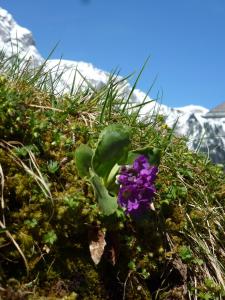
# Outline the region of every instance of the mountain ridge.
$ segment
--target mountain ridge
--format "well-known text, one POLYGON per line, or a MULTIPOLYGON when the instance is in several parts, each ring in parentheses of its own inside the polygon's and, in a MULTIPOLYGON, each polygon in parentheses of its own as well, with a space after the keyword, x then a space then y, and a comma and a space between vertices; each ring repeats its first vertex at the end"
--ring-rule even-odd
MULTIPOLYGON (((188 145, 190 149, 197 151, 201 151, 205 153, 216 163, 225 163, 225 118, 220 118, 216 120, 212 118, 203 118, 210 111, 202 106, 191 105, 175 108, 171 108, 159 103, 150 103, 141 109, 140 114, 143 117, 150 116, 153 109, 164 115, 167 124, 172 127, 176 121, 176 133, 179 135, 184 135, 188 137, 188 145)), ((36 47, 31 31, 17 24, 12 15, 4 9, 0 7, 0 50, 3 50, 8 56, 18 52, 20 56, 30 58, 34 66, 39 66, 45 61, 36 47)), ((62 72, 63 74, 60 79, 59 92, 61 87, 68 91, 74 79, 74 72, 80 71, 76 74, 75 87, 79 87, 83 83, 85 77, 95 88, 99 88, 106 84, 109 78, 110 74, 93 66, 93 64, 80 61, 76 61, 51 59, 46 62, 46 68, 53 73, 62 72)), ((141 90, 135 89, 130 100, 134 103, 141 103, 146 96, 141 90)), ((124 97, 128 96, 131 90, 131 85, 127 82, 121 88, 124 97)), ((152 100, 148 96, 146 102, 152 100)))

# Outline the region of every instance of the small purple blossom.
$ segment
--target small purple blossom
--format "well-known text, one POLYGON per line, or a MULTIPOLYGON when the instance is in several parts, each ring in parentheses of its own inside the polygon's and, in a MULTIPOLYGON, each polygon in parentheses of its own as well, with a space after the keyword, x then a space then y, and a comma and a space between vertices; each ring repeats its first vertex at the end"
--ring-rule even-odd
POLYGON ((148 159, 144 155, 140 155, 134 162, 132 166, 122 166, 117 180, 120 185, 118 196, 118 203, 124 208, 126 213, 133 214, 138 214, 148 209, 153 200, 154 195, 156 191, 154 183, 158 170, 158 168, 149 164, 148 159))

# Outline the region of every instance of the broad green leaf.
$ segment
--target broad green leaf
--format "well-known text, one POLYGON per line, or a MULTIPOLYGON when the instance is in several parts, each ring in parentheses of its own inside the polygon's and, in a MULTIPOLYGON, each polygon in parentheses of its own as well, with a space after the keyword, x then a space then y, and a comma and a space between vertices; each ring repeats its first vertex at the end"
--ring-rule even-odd
POLYGON ((122 164, 126 162, 128 152, 128 148, 130 144, 130 129, 125 126, 117 124, 113 124, 105 128, 100 135, 99 139, 94 155, 92 159, 92 165, 94 170, 98 175, 106 180, 107 177, 115 164, 122 164))
POLYGON ((75 161, 79 176, 81 177, 88 176, 88 177, 90 176, 89 169, 91 166, 91 162, 93 153, 92 149, 85 144, 82 144, 76 149, 75 154, 75 161))
POLYGON ((161 156, 161 152, 160 149, 156 148, 148 147, 144 147, 146 148, 143 148, 131 151, 128 154, 128 158, 126 163, 128 164, 132 164, 136 158, 140 155, 144 155, 148 157, 150 165, 159 165, 161 156))
POLYGON ((94 189, 96 198, 98 202, 99 207, 104 214, 108 216, 109 215, 113 214, 116 210, 118 206, 116 197, 110 196, 108 191, 104 185, 103 180, 102 178, 101 178, 93 172, 91 172, 91 176, 90 181, 94 189))

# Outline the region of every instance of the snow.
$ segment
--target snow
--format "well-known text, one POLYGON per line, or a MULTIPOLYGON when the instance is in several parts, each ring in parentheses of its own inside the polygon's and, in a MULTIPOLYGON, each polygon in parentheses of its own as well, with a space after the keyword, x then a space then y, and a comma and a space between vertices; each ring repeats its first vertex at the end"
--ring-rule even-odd
MULTIPOLYGON (((212 119, 203 117, 209 110, 201 106, 193 105, 188 105, 183 107, 171 108, 156 102, 151 102, 140 110, 141 117, 150 118, 157 113, 164 115, 168 126, 172 126, 177 121, 176 130, 177 135, 184 135, 188 137, 188 145, 190 149, 199 150, 208 154, 215 163, 225 163, 225 118, 212 119)), ((90 63, 79 61, 59 60, 55 59, 47 61, 46 69, 51 71, 53 78, 57 78, 61 73, 62 75, 56 88, 58 92, 69 92, 75 77, 75 90, 82 86, 87 86, 86 80, 97 89, 105 85, 108 81, 110 74, 97 68, 90 63)), ((12 15, 0 7, 0 50, 3 49, 7 56, 11 55, 18 52, 21 57, 32 58, 32 62, 34 66, 41 65, 44 61, 36 47, 31 31, 17 24, 12 15)), ((145 102, 151 101, 151 97, 146 97, 145 93, 140 90, 135 89, 130 100, 133 103, 141 103, 145 98, 145 102)), ((126 82, 120 86, 122 96, 127 98, 131 90, 130 83, 126 82)))
POLYGON ((57 78, 57 74, 61 76, 61 86, 57 89, 68 91, 72 85, 74 80, 75 87, 79 88, 81 85, 87 87, 86 80, 97 89, 107 83, 109 76, 109 74, 103 71, 96 68, 90 63, 83 62, 81 61, 79 62, 67 60, 60 60, 55 59, 51 60, 48 60, 46 64, 47 69, 51 70, 53 75, 53 79, 57 78))
POLYGON ((175 108, 178 111, 182 113, 195 113, 202 114, 202 115, 206 114, 209 110, 201 106, 195 105, 187 105, 187 106, 175 108))
POLYGON ((32 33, 27 29, 18 25, 13 18, 12 15, 2 8, 0 8, 0 50, 2 50, 9 56, 15 53, 19 52, 21 57, 27 56, 27 58, 31 57, 34 65, 38 65, 43 62, 43 59, 36 48, 35 43, 32 36, 32 33))

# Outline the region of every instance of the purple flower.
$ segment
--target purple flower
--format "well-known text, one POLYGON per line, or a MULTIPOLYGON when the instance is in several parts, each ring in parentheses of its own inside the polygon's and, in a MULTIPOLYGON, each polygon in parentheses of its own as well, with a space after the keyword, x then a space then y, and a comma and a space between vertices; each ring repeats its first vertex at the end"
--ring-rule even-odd
POLYGON ((132 166, 122 166, 117 180, 120 185, 118 196, 118 203, 124 208, 126 213, 133 214, 139 214, 149 208, 150 203, 152 203, 154 195, 156 191, 154 183, 158 170, 158 168, 149 164, 148 159, 144 155, 140 155, 134 162, 132 166))

